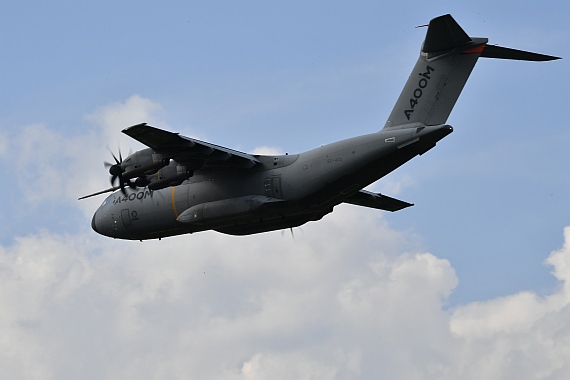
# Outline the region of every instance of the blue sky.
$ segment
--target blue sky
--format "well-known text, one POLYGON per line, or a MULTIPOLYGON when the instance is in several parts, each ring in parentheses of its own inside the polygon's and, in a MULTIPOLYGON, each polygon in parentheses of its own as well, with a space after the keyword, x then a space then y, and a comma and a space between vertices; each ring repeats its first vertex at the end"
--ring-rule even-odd
MULTIPOLYGON (((345 334, 336 335, 300 311, 289 328, 295 338, 278 336, 280 325, 269 322, 288 303, 270 304, 268 296, 281 300, 308 291, 307 305, 321 292, 341 301, 358 289, 377 301, 378 315, 394 296, 393 312, 386 312, 385 327, 402 319, 402 313, 424 305, 425 320, 446 325, 457 335, 441 337, 441 342, 472 332, 487 339, 504 335, 491 329, 494 312, 518 301, 530 308, 529 293, 538 305, 527 314, 564 307, 545 306, 565 290, 563 265, 545 264, 552 252, 563 252, 565 226, 570 226, 569 209, 567 91, 570 77, 567 61, 570 33, 565 2, 532 3, 479 1, 401 2, 188 2, 33 2, 10 2, 0 6, 0 47, 4 53, 0 78, 0 167, 4 175, 0 238, 6 279, 2 293, 36 291, 37 297, 68 305, 61 310, 30 298, 28 310, 12 309, 4 327, 8 337, 21 340, 23 332, 12 326, 62 326, 72 311, 105 308, 124 310, 139 293, 112 293, 113 286, 147 290, 151 267, 159 265, 168 275, 156 278, 157 287, 135 317, 127 312, 119 320, 156 330, 147 341, 161 346, 172 333, 194 331, 194 325, 186 325, 174 315, 194 306, 179 300, 180 294, 202 304, 197 325, 211 326, 224 318, 228 335, 247 340, 251 349, 238 358, 226 355, 224 360, 237 362, 242 378, 255 378, 308 355, 305 370, 318 377, 369 377, 376 369, 368 358, 388 348, 344 339, 352 334, 365 340, 366 334, 352 329, 348 321, 363 321, 367 308, 360 315, 325 321, 345 334), (372 189, 416 204, 395 214, 344 206, 323 220, 297 229, 294 239, 279 232, 244 238, 229 237, 209 232, 148 243, 117 242, 95 235, 90 228, 90 218, 102 198, 78 202, 77 197, 108 187, 108 176, 101 163, 111 158, 104 146, 139 149, 141 145, 122 136, 120 130, 134 123, 149 122, 155 126, 247 152, 263 147, 296 154, 333 141, 381 129, 415 62, 426 30, 414 27, 449 12, 470 35, 489 38, 490 43, 564 57, 556 62, 538 63, 480 59, 448 121, 456 129, 435 148, 373 185, 372 189), (372 291, 386 279, 382 275, 417 265, 426 284, 409 277, 410 292, 388 288, 382 297, 372 291), (240 315, 258 312, 268 335, 236 333, 240 315), (324 345, 347 365, 336 370, 312 350, 324 345), (224 280, 199 283, 187 273, 223 273, 224 280), (489 314, 487 330, 468 327, 474 310, 478 316, 489 314), (166 308, 180 330, 158 327, 166 308), (423 285, 432 290, 429 306, 413 296, 423 285), (17 272, 25 258, 44 268, 38 272, 17 272), (279 254, 261 254, 264 246, 280 245, 279 254), (294 281, 276 263, 302 276, 294 281), (48 280, 53 292, 33 287, 48 280), (83 292, 94 298, 92 304, 80 303, 83 292), (161 264, 156 251, 166 252, 168 261, 161 264), (274 283, 262 272, 276 275, 282 283, 274 283), (162 285, 169 305, 160 305, 162 285), (331 348, 338 341, 347 343, 336 351, 331 348), (236 246, 236 252, 225 252, 227 246, 236 246), (42 312, 52 319, 41 322, 42 312), (83 268, 73 277, 75 267, 83 268)), ((138 342, 112 320, 87 317, 92 331, 111 330, 123 337, 123 354, 140 359, 147 355, 126 348, 138 342)), ((21 350, 42 351, 50 336, 29 328, 21 350)), ((76 372, 52 361, 37 371, 61 378, 76 372)), ((73 337, 78 330, 61 328, 62 353, 79 343, 73 337)), ((484 355, 469 347, 472 357, 463 359, 474 366, 484 355)), ((401 378, 411 378, 399 368, 386 372, 401 378)), ((449 352, 438 352, 442 367, 450 359, 449 352)), ((21 375, 25 360, 14 364, 13 373, 21 375)), ((211 368, 193 373, 223 377, 211 368)), ((402 321, 395 330, 401 332, 411 327, 402 321)), ((419 359, 418 372, 429 376, 419 359)), ((115 353, 101 342, 102 353, 115 353)), ((533 318, 521 331, 536 325, 533 318)), ((337 310, 324 303, 323 310, 337 310)))

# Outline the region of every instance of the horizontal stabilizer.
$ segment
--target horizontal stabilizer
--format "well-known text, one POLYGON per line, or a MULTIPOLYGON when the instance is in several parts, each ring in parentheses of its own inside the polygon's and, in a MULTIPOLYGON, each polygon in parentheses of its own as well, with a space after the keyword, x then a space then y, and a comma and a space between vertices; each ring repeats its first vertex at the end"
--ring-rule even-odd
POLYGON ((548 61, 560 59, 559 57, 552 56, 530 52, 515 49, 507 48, 495 45, 486 45, 480 55, 480 57, 490 58, 505 59, 515 60, 536 61, 548 61))
POLYGON ((360 206, 378 209, 392 212, 401 210, 408 207, 413 206, 413 204, 383 195, 379 193, 373 193, 365 190, 361 190, 348 198, 344 200, 344 203, 347 203, 360 206))
POLYGON ((430 22, 418 60, 384 127, 385 128, 399 128, 409 124, 418 123, 430 126, 445 124, 467 80, 479 57, 534 61, 546 61, 560 59, 557 57, 529 52, 492 45, 487 45, 488 39, 484 38, 470 37, 451 16, 448 14, 434 18, 430 22))

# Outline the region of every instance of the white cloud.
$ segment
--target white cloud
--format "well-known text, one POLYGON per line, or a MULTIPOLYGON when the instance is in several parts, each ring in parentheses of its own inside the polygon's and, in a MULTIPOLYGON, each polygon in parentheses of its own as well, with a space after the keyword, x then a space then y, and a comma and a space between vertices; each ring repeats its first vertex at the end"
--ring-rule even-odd
MULTIPOLYGON (((142 97, 139 95, 133 95, 123 102, 118 102, 101 107, 90 114, 86 115, 86 119, 103 129, 103 140, 107 142, 119 141, 124 155, 133 144, 141 145, 130 138, 120 133, 123 129, 136 124, 143 123, 152 124, 168 129, 167 122, 157 117, 164 111, 161 105, 147 98, 142 97)), ((117 156, 116 148, 113 143, 108 144, 117 156)))
POLYGON ((270 354, 257 354, 250 360, 244 363, 241 371, 244 379, 253 380, 276 379, 335 379, 337 374, 337 370, 332 362, 328 365, 321 362, 309 360, 305 357, 299 354, 285 354, 277 355, 269 353, 270 354))
POLYGON ((337 323, 334 318, 337 294, 343 283, 363 272, 373 274, 372 269, 365 265, 369 251, 345 255, 347 243, 360 252, 370 241, 382 246, 387 255, 395 255, 399 237, 375 221, 372 212, 365 218, 354 208, 346 207, 340 210, 337 218, 327 218, 328 222, 308 225, 293 239, 278 232, 243 238, 206 233, 149 243, 117 242, 93 235, 85 238, 45 233, 18 239, 14 245, 2 248, 0 267, 3 279, 0 289, 0 301, 4 308, 0 330, 4 363, 10 362, 8 374, 18 377, 34 372, 48 378, 69 378, 81 373, 91 373, 100 378, 162 378, 182 374, 203 378, 262 376, 274 370, 283 373, 282 366, 297 362, 297 366, 288 373, 293 374, 311 371, 313 378, 338 372, 338 365, 319 353, 321 347, 341 361, 341 371, 355 371, 358 367, 357 349, 327 348, 337 323), (348 231, 344 223, 360 223, 361 231, 348 231), (383 234, 365 236, 372 224, 383 234), (339 241, 327 239, 327 231, 334 231, 339 241))
POLYGON ((485 302, 473 303, 459 308, 453 313, 450 324, 451 332, 463 343, 465 348, 463 360, 466 370, 485 378, 565 378, 570 368, 570 284, 570 227, 566 227, 564 233, 565 239, 564 246, 549 256, 546 262, 554 267, 553 273, 557 279, 561 281, 559 290, 553 294, 543 297, 531 292, 523 292, 485 302))
POLYGON ((1 133, 0 134, 0 157, 5 156, 7 155, 8 151, 8 137, 5 135, 1 133))
POLYGON ((417 181, 410 175, 406 173, 401 173, 396 171, 376 182, 365 188, 370 191, 377 192, 390 196, 396 196, 400 194, 403 189, 415 186, 417 186, 417 181))
MULTIPOLYGON (((321 221, 295 229, 295 237, 277 232, 237 238, 209 232, 143 243, 115 241, 93 234, 75 236, 45 232, 16 238, 13 244, 0 247, 0 367, 7 378, 75 379, 79 377, 106 378, 205 378, 238 379, 282 378, 331 379, 360 378, 433 379, 565 378, 570 367, 570 228, 565 229, 565 245, 547 258, 561 287, 546 297, 528 291, 445 310, 446 301, 459 281, 450 262, 423 251, 410 234, 392 230, 377 211, 343 204, 321 221)), ((69 198, 101 188, 97 178, 107 179, 100 162, 106 136, 113 132, 112 120, 143 116, 149 120, 161 106, 135 95, 122 103, 103 108, 89 116, 101 128, 91 134, 70 139, 42 125, 25 126, 16 139, 19 147, 17 179, 22 184, 41 183, 45 191, 41 195, 27 194, 27 198, 38 201, 51 199, 62 192, 69 198)), ((90 203, 78 203, 90 215, 90 203)))
POLYGON ((121 242, 90 235, 85 237, 44 233, 17 238, 13 245, 0 248, 0 304, 4 307, 0 317, 0 366, 9 378, 38 377, 67 380, 89 372, 93 378, 214 378, 237 379, 284 378, 329 379, 386 377, 403 379, 426 378, 566 378, 570 361, 570 315, 568 285, 570 227, 565 231, 566 245, 547 259, 562 285, 556 293, 543 297, 527 292, 462 306, 451 312, 443 309, 458 280, 450 263, 429 253, 398 253, 415 248, 405 242, 407 236, 390 229, 376 213, 345 205, 319 222, 306 224, 294 239, 276 232, 246 237, 232 237, 209 232, 151 242, 121 242))
POLYGON ((451 327, 453 332, 459 336, 471 338, 484 338, 499 333, 507 333, 526 332, 538 325, 550 314, 560 312, 570 306, 570 246, 570 227, 566 227, 564 232, 565 240, 563 248, 552 253, 545 262, 554 267, 553 274, 561 283, 559 291, 549 296, 541 297, 531 292, 524 292, 482 303, 473 303, 459 309, 455 312, 451 327))
POLYGON ((260 155, 282 155, 284 151, 280 148, 276 147, 265 146, 261 146, 259 147, 254 148, 252 152, 250 152, 251 154, 260 155))
POLYGON ((68 137, 41 124, 34 124, 20 127, 17 134, 13 137, 14 145, 19 148, 14 151, 15 165, 9 167, 16 171, 10 175, 16 179, 25 196, 26 200, 36 204, 41 201, 59 199, 67 197, 77 198, 76 191, 82 189, 82 184, 92 178, 89 174, 94 172, 95 167, 92 167, 94 154, 97 145, 92 142, 97 140, 94 134, 88 133, 82 136, 68 137))
MULTIPOLYGON (((124 158, 128 153, 128 147, 138 143, 119 132, 134 123, 156 120, 154 116, 162 110, 161 105, 134 94, 123 103, 117 103, 102 107, 85 117, 95 124, 96 128, 89 130, 80 135, 70 136, 42 124, 20 126, 12 138, 13 146, 19 147, 13 152, 14 164, 8 165, 8 170, 15 170, 9 175, 16 180, 26 200, 36 206, 42 202, 65 200, 75 203, 78 197, 109 188, 109 174, 103 166, 103 161, 114 162, 111 155, 105 148, 106 144, 118 156, 117 148, 112 142, 122 139, 129 142, 123 143, 121 149, 124 158)), ((101 201, 100 197, 81 201, 79 205, 85 213, 91 213, 101 201)), ((0 134, 0 156, 7 157, 8 146, 4 143, 5 138, 0 134)))

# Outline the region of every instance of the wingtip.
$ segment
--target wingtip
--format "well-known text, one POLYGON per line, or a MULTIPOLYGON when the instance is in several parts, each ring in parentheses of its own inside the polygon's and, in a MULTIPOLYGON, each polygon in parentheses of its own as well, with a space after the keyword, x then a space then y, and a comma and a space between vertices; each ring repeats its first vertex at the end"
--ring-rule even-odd
POLYGON ((139 127, 143 127, 149 125, 145 122, 137 124, 128 127, 122 130, 123 133, 127 134, 128 131, 132 129, 135 129, 139 127))

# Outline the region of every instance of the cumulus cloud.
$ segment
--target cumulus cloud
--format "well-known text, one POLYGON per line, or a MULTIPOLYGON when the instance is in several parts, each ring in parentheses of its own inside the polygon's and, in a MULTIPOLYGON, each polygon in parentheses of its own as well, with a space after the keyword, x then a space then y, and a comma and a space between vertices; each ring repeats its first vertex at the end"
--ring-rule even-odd
POLYGON ((79 136, 67 136, 42 124, 33 124, 20 127, 16 135, 12 137, 13 145, 18 148, 13 150, 12 155, 15 159, 7 169, 16 171, 10 175, 16 179, 27 201, 35 204, 42 201, 66 198, 76 199, 77 190, 81 189, 83 184, 91 178, 95 168, 93 162, 97 145, 92 141, 97 141, 96 134, 89 133, 79 136))
POLYGON ((570 368, 570 305, 570 226, 564 229, 565 244, 561 249, 551 253, 546 262, 553 267, 553 274, 560 282, 558 291, 553 294, 543 297, 531 292, 523 292, 483 302, 472 303, 459 308, 453 313, 450 325, 451 332, 466 346, 465 355, 462 359, 467 370, 484 378, 565 378, 570 368))
POLYGON ((259 147, 254 148, 252 152, 250 152, 251 154, 260 155, 282 155, 284 151, 280 148, 276 147, 265 146, 261 146, 259 147))
POLYGON ((1 304, 5 305, 1 327, 9 373, 15 377, 32 373, 49 378, 76 377, 78 373, 94 373, 93 378, 176 377, 182 374, 202 378, 259 378, 267 375, 318 378, 356 374, 370 358, 360 354, 361 347, 357 340, 369 335, 365 327, 375 319, 377 305, 363 300, 369 296, 366 290, 384 271, 395 272, 389 282, 401 282, 410 276, 403 259, 392 271, 390 262, 406 242, 369 212, 365 218, 355 207, 342 207, 335 218, 304 226, 294 239, 277 232, 242 238, 209 233, 145 243, 117 242, 95 236, 77 237, 45 233, 18 239, 0 252, 3 280, 0 290, 1 304), (353 338, 345 328, 366 321, 353 338), (368 244, 377 244, 381 252, 364 250, 368 244), (371 226, 376 226, 377 235, 368 235, 371 226), (364 277, 370 278, 358 285, 354 279, 364 277), (348 229, 358 222, 362 229, 348 229), (331 232, 340 239, 331 239, 331 232), (356 251, 350 254, 349 245, 356 251))
MULTIPOLYGON (((10 138, 14 147, 8 155, 10 148, 5 141, 7 137, 0 135, 0 156, 4 159, 11 157, 10 162, 6 161, 10 177, 16 180, 25 199, 36 207, 40 202, 65 201, 75 203, 78 197, 110 187, 108 174, 103 165, 103 161, 114 162, 112 156, 106 149, 106 144, 118 157, 118 149, 121 149, 123 157, 127 156, 130 146, 138 143, 119 132, 123 129, 135 123, 147 121, 152 122, 157 120, 155 116, 163 109, 160 105, 148 99, 133 95, 124 101, 101 107, 85 117, 96 127, 89 129, 85 128, 83 134, 73 135, 40 123, 19 126, 10 138), (111 142, 125 140, 118 148, 111 142)), ((79 206, 86 213, 91 213, 100 201, 93 199, 81 201, 79 206)))
POLYGON ((121 134, 120 131, 125 128, 139 123, 160 124, 162 128, 167 128, 167 123, 159 118, 163 110, 161 105, 147 98, 142 97, 139 95, 132 95, 123 102, 118 102, 100 107, 86 116, 87 120, 95 124, 103 129, 103 137, 105 141, 113 141, 120 140, 123 146, 127 146, 132 145, 133 140, 121 134))
MULTIPOLYGON (((5 378, 77 379, 176 378, 257 379, 350 379, 357 378, 440 379, 565 378, 570 368, 570 227, 565 230, 565 245, 546 259, 561 286, 547 297, 528 291, 446 310, 447 299, 460 281, 450 262, 424 250, 410 233, 393 230, 378 211, 343 204, 321 220, 295 229, 295 235, 274 232, 240 238, 209 232, 141 243, 110 240, 92 233, 73 235, 48 231, 20 236, 0 248, 0 367, 5 378)), ((109 132, 114 115, 142 115, 149 118, 161 108, 155 103, 135 96, 123 103, 102 108, 91 116, 100 128, 91 135, 73 138, 64 136, 40 124, 22 128, 18 142, 22 149, 17 161, 20 169, 16 174, 18 181, 38 180, 50 186, 60 186, 69 197, 85 178, 85 169, 103 147, 85 143, 109 132)))
POLYGON ((562 249, 552 253, 548 260, 561 284, 557 292, 544 297, 528 292, 445 310, 445 301, 459 281, 450 263, 427 252, 414 252, 405 235, 392 230, 376 213, 344 205, 318 223, 309 223, 298 230, 294 238, 276 232, 247 237, 233 237, 209 232, 145 243, 115 241, 95 236, 69 236, 45 232, 16 239, 14 244, 0 248, 0 301, 4 308, 0 318, 0 365, 11 378, 40 377, 51 379, 70 379, 89 373, 94 378, 217 378, 228 379, 295 378, 318 379, 374 378, 381 374, 389 378, 413 379, 428 378, 565 378, 570 361, 569 295, 570 227, 565 231, 566 243, 562 249))
POLYGON ((7 154, 8 150, 8 140, 7 136, 1 133, 0 134, 0 157, 4 156, 7 154))
POLYGON ((335 379, 338 372, 335 366, 316 361, 309 360, 301 355, 296 353, 278 355, 269 353, 270 354, 257 354, 250 360, 243 364, 242 372, 244 379, 258 380, 279 378, 296 379, 335 379))

